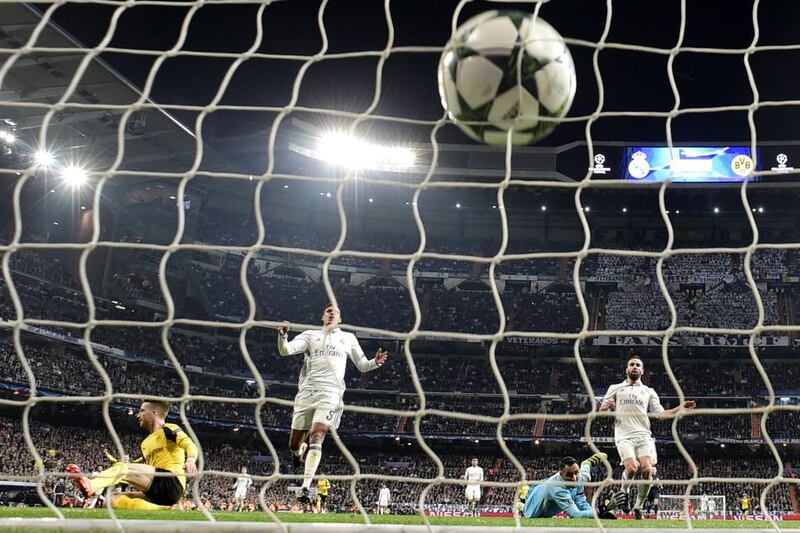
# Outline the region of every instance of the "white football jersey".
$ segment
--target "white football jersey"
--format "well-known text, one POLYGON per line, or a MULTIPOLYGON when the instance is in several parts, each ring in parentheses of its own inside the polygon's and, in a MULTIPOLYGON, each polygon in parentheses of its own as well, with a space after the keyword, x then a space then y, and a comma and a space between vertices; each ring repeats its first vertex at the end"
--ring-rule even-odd
POLYGON ((466 481, 479 482, 484 480, 484 475, 483 468, 479 466, 471 466, 466 469, 465 476, 466 481))
POLYGON ((387 487, 383 487, 379 490, 378 503, 381 505, 388 505, 390 501, 390 491, 387 487))
POLYGON ((646 436, 651 436, 650 421, 648 417, 648 413, 658 414, 664 411, 657 393, 650 387, 638 381, 632 385, 626 380, 621 383, 611 385, 605 395, 603 401, 610 399, 615 400, 615 432, 614 436, 616 441, 629 437, 646 436))
POLYGON ((355 335, 337 328, 327 332, 323 330, 307 330, 298 335, 291 341, 287 341, 286 337, 278 336, 278 348, 280 355, 287 356, 301 353, 305 354, 304 365, 299 378, 298 387, 301 391, 305 389, 338 391, 343 392, 346 388, 344 380, 347 358, 351 359, 357 368, 362 372, 374 371, 379 366, 374 359, 368 360, 364 354, 355 335))
POLYGON ((245 490, 252 484, 252 480, 249 474, 243 474, 238 476, 234 486, 235 490, 245 490))

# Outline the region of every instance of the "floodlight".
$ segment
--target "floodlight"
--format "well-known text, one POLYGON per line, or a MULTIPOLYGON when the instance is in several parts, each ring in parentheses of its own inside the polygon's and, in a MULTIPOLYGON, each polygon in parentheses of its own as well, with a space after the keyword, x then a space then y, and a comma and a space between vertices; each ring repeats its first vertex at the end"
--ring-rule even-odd
POLYGON ((356 169, 393 170, 408 168, 416 164, 416 153, 409 148, 401 146, 390 146, 368 143, 353 136, 339 132, 330 132, 323 135, 318 142, 317 151, 320 159, 333 165, 356 169))
POLYGON ((45 150, 37 150, 34 155, 34 160, 35 164, 39 167, 46 168, 50 166, 55 162, 55 158, 53 154, 45 150))
POLYGON ((77 166, 70 166, 63 169, 62 177, 67 184, 74 188, 82 186, 88 179, 88 175, 85 169, 77 166))

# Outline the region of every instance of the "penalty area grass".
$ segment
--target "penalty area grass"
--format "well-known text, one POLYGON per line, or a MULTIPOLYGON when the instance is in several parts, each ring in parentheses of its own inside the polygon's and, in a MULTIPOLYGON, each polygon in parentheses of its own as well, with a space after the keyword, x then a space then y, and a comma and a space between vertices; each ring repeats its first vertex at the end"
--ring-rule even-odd
MULTIPOLYGON (((343 523, 364 524, 361 514, 346 514, 278 513, 279 520, 288 523, 343 523)), ((198 511, 185 512, 177 511, 136 511, 126 510, 117 512, 118 518, 129 520, 152 520, 205 521, 205 517, 198 511)), ((502 526, 511 527, 515 525, 514 518, 464 517, 430 517, 431 525, 454 526, 502 526)), ((605 528, 670 529, 687 527, 686 522, 681 520, 604 520, 603 524, 605 528)), ((14 518, 56 518, 49 509, 40 507, 18 508, 0 507, 0 529, 14 528, 14 518)), ((589 519, 521 519, 521 525, 525 527, 551 527, 596 528, 596 521, 589 519)), ((766 529, 770 525, 763 521, 744 521, 694 520, 692 526, 699 529, 711 528, 728 529, 766 529)), ((272 521, 269 515, 263 512, 211 512, 218 521, 267 522, 272 521)), ((370 520, 374 524, 422 525, 424 523, 419 515, 370 515, 370 520)), ((66 508, 61 510, 67 519, 106 519, 110 517, 105 509, 72 509, 66 508)), ((780 522, 781 529, 800 529, 800 521, 796 522, 780 522)), ((24 532, 30 532, 31 528, 25 528, 24 532)))

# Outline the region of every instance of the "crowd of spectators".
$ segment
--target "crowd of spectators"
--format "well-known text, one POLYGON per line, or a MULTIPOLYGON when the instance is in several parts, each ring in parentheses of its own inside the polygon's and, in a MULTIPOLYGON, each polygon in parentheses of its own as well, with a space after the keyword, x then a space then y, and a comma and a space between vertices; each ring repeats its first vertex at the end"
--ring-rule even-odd
MULTIPOLYGON (((433 458, 415 447, 378 452, 360 448, 356 440, 343 441, 358 464, 361 474, 387 476, 387 484, 392 492, 393 512, 418 512, 420 495, 428 485, 433 485, 423 502, 427 509, 451 505, 454 509, 464 505, 463 486, 458 483, 474 454, 433 450, 444 468, 441 472, 433 458)), ((263 484, 265 503, 275 509, 289 508, 293 504, 295 480, 275 477, 275 458, 264 444, 199 432, 198 437, 204 453, 196 489, 201 502, 213 509, 223 509, 232 496, 234 477, 243 465, 257 478, 247 497, 256 504, 263 484)), ((74 427, 36 419, 29 426, 31 439, 44 463, 46 492, 51 496, 54 485, 65 478, 65 464, 73 462, 81 465, 88 471, 104 469, 109 465, 104 450, 119 454, 108 431, 95 426, 82 427, 77 437, 74 427)), ((764 478, 763 483, 705 482, 693 485, 692 494, 725 495, 730 510, 743 492, 758 497, 771 479, 783 472, 783 467, 770 458, 748 457, 731 460, 709 455, 693 456, 700 477, 735 478, 764 478)), ((358 478, 351 463, 335 446, 327 446, 319 473, 333 478, 328 509, 344 512, 353 510, 355 505, 350 492, 351 483, 361 503, 368 509, 373 509, 382 480, 358 478)), ((491 455, 480 452, 475 455, 484 469, 486 481, 514 484, 506 487, 484 487, 481 504, 484 509, 510 511, 517 484, 523 483, 521 473, 509 458, 501 454, 491 455)), ((35 482, 39 465, 31 455, 18 419, 0 418, 0 446, 20 452, 0 455, 0 476, 22 476, 35 482)), ((523 453, 515 456, 525 470, 525 480, 543 480, 557 469, 559 455, 523 453)), ((690 480, 692 472, 687 462, 680 455, 665 455, 659 459, 659 477, 663 480, 690 480)), ((778 484, 766 493, 769 511, 792 512, 787 484, 778 484)), ((132 459, 138 456, 138 442, 143 436, 126 425, 114 425, 124 450, 132 459)), ((277 447, 281 473, 291 473, 289 454, 278 443, 272 442, 277 447)), ((684 494, 685 485, 663 484, 662 494, 684 494)), ((605 469, 593 468, 593 480, 598 481, 605 477, 605 469)), ((76 497, 76 491, 71 482, 66 482, 67 497, 76 497)), ((190 481, 188 497, 193 497, 193 485, 190 481)), ((615 467, 614 478, 620 479, 619 467, 615 467)))
MULTIPOLYGON (((665 261, 664 278, 676 309, 678 326, 749 329, 756 324, 758 308, 743 272, 743 254, 682 254, 665 261)), ((588 257, 580 273, 586 279, 603 281, 602 285, 582 287, 591 325, 612 330, 664 330, 670 323, 670 313, 655 276, 655 260, 648 258, 601 255, 588 257)), ((513 281, 498 284, 507 330, 577 332, 584 326, 571 278, 572 260, 526 260, 501 262, 498 273, 513 264, 527 264, 537 272, 551 271, 556 279, 547 284, 513 281)), ((440 279, 416 278, 414 291, 421 314, 420 330, 490 335, 498 331, 500 313, 485 276, 486 267, 467 264, 456 283, 443 284, 440 279)), ((391 271, 372 261, 370 274, 330 271, 332 286, 346 321, 354 325, 401 332, 410 331, 416 319, 409 289, 396 279, 405 279, 405 270, 391 271), (392 286, 372 280, 371 276, 394 281, 392 286), (380 312, 390 306, 392 313, 380 312)), ((68 276, 62 259, 50 253, 21 249, 13 255, 14 280, 26 318, 84 323, 88 318, 87 299, 74 275, 68 276)), ((283 260, 252 263, 246 277, 255 299, 256 318, 276 322, 285 320, 309 324, 318 323, 320 309, 329 299, 323 285, 308 268, 294 265, 292 256, 284 254, 283 260)), ((241 256, 227 255, 228 259, 215 264, 195 262, 189 267, 186 284, 169 277, 169 286, 176 304, 176 316, 242 322, 249 312, 240 277, 241 256)), ((156 305, 165 305, 154 271, 130 270, 111 273, 108 284, 129 301, 152 300, 156 305)), ((764 325, 794 324, 798 299, 790 288, 761 284, 759 290, 765 312, 764 325), (783 305, 788 297, 795 306, 783 305)), ((788 254, 781 250, 762 250, 752 256, 752 266, 758 280, 775 281, 786 272, 788 254)), ((147 311, 134 306, 118 306, 116 301, 94 297, 95 319, 146 319, 147 311)), ((5 289, 0 302, 2 314, 13 318, 15 312, 5 289)), ((431 267, 446 274, 448 269, 443 264, 431 267)), ((420 263, 414 272, 423 272, 420 263)))
MULTIPOLYGON (((48 334, 23 333, 21 346, 37 388, 73 396, 106 396, 105 373, 114 393, 182 397, 185 393, 212 398, 185 402, 186 416, 209 426, 252 427, 258 416, 265 427, 275 431, 288 427, 293 393, 301 363, 298 358, 280 358, 276 352, 273 333, 255 328, 244 337, 251 369, 235 333, 203 328, 163 327, 94 326, 90 340, 106 347, 89 352, 74 340, 83 336, 82 329, 47 326, 48 334), (253 370, 265 380, 267 401, 258 404, 253 370), (186 385, 170 361, 163 338, 188 378, 186 385), (67 341, 54 334, 71 335, 67 341)), ((488 441, 497 435, 497 422, 469 420, 468 415, 501 417, 504 405, 501 387, 487 356, 413 353, 413 369, 401 353, 377 373, 348 373, 345 403, 402 412, 381 414, 346 412, 341 431, 347 436, 371 433, 406 438, 413 435, 417 423, 423 435, 488 441), (426 396, 424 407, 416 393, 415 376, 426 396)), ((344 257, 332 262, 365 272, 330 271, 332 287, 347 324, 407 333, 419 321, 419 330, 494 335, 501 325, 497 304, 486 278, 487 265, 426 258, 416 264, 413 294, 406 286, 403 262, 344 257), (457 279, 447 283, 419 273, 433 271, 457 279), (419 318, 413 309, 412 294, 419 306, 419 318)), ((528 414, 529 418, 502 423, 501 434, 512 439, 581 439, 595 398, 590 396, 574 362, 530 357, 536 348, 525 348, 515 356, 497 357, 497 369, 509 396, 511 415, 528 414), (541 418, 559 414, 580 415, 576 421, 541 418)), ((757 323, 757 306, 743 272, 743 254, 685 254, 667 259, 663 275, 677 312, 677 326, 751 328, 757 323)), ((661 330, 670 325, 669 311, 655 277, 654 259, 601 255, 585 260, 581 276, 601 284, 583 287, 587 310, 598 315, 598 330, 661 330)), ((506 331, 580 332, 584 323, 572 281, 573 260, 518 260, 500 262, 496 273, 548 276, 546 284, 514 279, 499 286, 506 331)), ((294 255, 266 251, 247 273, 257 320, 317 324, 328 297, 324 287, 294 255)), ((11 256, 12 280, 26 319, 46 319, 82 324, 90 318, 85 294, 65 264, 65 256, 20 249, 11 256)), ((765 405, 768 387, 750 359, 693 359, 671 360, 670 369, 685 395, 706 409, 765 405)), ((235 322, 243 320, 249 311, 240 280, 241 256, 227 255, 223 261, 191 264, 176 313, 235 322)), ((798 264, 795 253, 769 249, 753 255, 751 265, 765 311, 764 324, 791 324, 800 300, 791 288, 773 286, 798 264), (795 307, 780 305, 789 299, 795 307)), ((715 439, 761 442, 758 414, 687 415, 677 423, 677 434, 686 441, 715 439)), ((87 430, 90 445, 83 450, 69 439, 69 428, 42 423, 33 428, 37 439, 50 442, 58 457, 76 456, 87 465, 102 465, 103 431, 87 430)), ((437 476, 434 464, 419 456, 397 458, 375 454, 363 458, 362 471, 425 479, 437 476)), ((32 383, 7 328, 0 338, 0 380, 24 397, 32 383)), ((209 444, 207 469, 237 470, 245 458, 252 473, 270 474, 271 462, 251 459, 261 455, 218 442, 209 444)), ((157 280, 146 268, 110 277, 124 299, 162 300, 157 280)), ((773 389, 786 396, 797 396, 800 370, 793 360, 762 360, 773 389)), ((95 296, 95 319, 159 321, 163 315, 95 296)), ((586 360, 583 365, 595 396, 623 377, 618 365, 586 360)), ((794 410, 768 409, 766 428, 772 439, 794 439, 797 420, 794 410)), ((670 374, 658 360, 647 362, 646 382, 660 392, 667 407, 678 402, 670 374)), ((228 497, 229 478, 209 475, 200 481, 201 495, 216 502, 228 497)), ((297 230, 267 243, 302 248, 314 238, 322 250, 333 235, 310 236, 297 230)), ((461 501, 462 486, 442 483, 429 492, 430 504, 445 505, 461 501)), ((496 253, 489 242, 443 248, 434 243, 425 250, 490 257, 496 253)), ((396 505, 413 508, 425 483, 394 483, 396 505)), ((503 459, 486 458, 490 480, 514 480, 514 469, 503 459)), ((16 310, 4 280, 0 279, 0 320, 16 320, 16 310)), ((748 471, 737 464, 703 459, 704 467, 734 478, 748 471)), ((0 474, 28 474, 31 466, 0 453, 0 474)), ((609 439, 613 433, 611 417, 600 416, 589 427, 591 437, 609 439)), ((13 450, 19 436, 14 421, 0 424, 0 445, 13 450)), ((696 490, 735 497, 743 486, 704 482, 696 490)), ((488 489, 484 505, 507 505, 514 489, 488 489)), ((220 244, 247 244, 243 228, 217 234, 220 244)), ((464 467, 464 457, 446 457, 446 477, 457 479, 464 467)), ((552 470, 553 457, 530 459, 535 478, 552 470)), ((359 480, 356 492, 368 499, 377 494, 377 480, 359 480)), ((276 504, 290 501, 287 480, 272 485, 276 504)), ((673 437, 671 422, 653 422, 654 435, 665 441, 673 437)), ((345 460, 331 458, 328 474, 350 474, 345 460)), ((686 469, 665 461, 661 475, 688 476, 686 469)), ((768 460, 748 465, 749 472, 771 477, 768 460)), ((787 508, 786 490, 769 493, 776 506, 787 508)), ((349 509, 353 504, 341 490, 340 508, 349 509)), ((363 244, 364 250, 382 252, 390 249, 363 244)), ((115 412, 125 412, 122 400, 115 398, 115 412)), ((417 250, 412 242, 403 242, 409 254, 417 250)), ((764 485, 745 487, 756 495, 764 485)))
MULTIPOLYGON (((724 283, 708 290, 704 289, 678 290, 669 292, 675 308, 677 317, 676 327, 726 328, 731 329, 749 329, 754 327, 758 320, 758 308, 750 287, 745 283, 738 281, 728 284, 724 283)), ((654 279, 648 279, 644 284, 627 291, 611 291, 606 294, 606 304, 603 310, 606 330, 663 330, 669 327, 671 317, 666 300, 654 279)), ((776 291, 759 289, 759 293, 765 313, 763 325, 785 324, 778 312, 778 297, 776 291)))
MULTIPOLYGON (((344 415, 343 431, 351 433, 411 434, 415 418, 419 418, 425 435, 492 436, 498 427, 495 421, 478 422, 467 419, 472 413, 498 418, 504 413, 501 389, 487 358, 431 357, 415 359, 414 371, 426 397, 425 411, 421 411, 410 369, 402 357, 377 373, 349 373, 346 405, 384 408, 401 414, 366 414, 350 409, 344 415), (462 417, 446 416, 458 412, 462 417)), ((290 408, 270 399, 289 401, 293 396, 300 363, 253 344, 254 364, 267 363, 266 401, 257 412, 254 399, 258 397, 255 381, 244 375, 217 375, 184 367, 188 390, 174 367, 157 358, 127 359, 100 352, 93 353, 100 370, 108 376, 113 393, 180 398, 185 393, 212 398, 187 401, 186 413, 194 419, 252 425, 258 415, 265 426, 276 428, 288 427, 290 408)), ((584 434, 591 401, 575 364, 555 361, 541 362, 501 357, 497 359, 497 368, 510 397, 510 413, 530 415, 524 420, 505 421, 502 434, 512 437, 580 437, 584 434), (577 414, 581 419, 572 420, 549 419, 537 426, 537 415, 577 414)), ((702 408, 725 408, 764 405, 768 390, 755 366, 747 360, 714 361, 706 360, 675 360, 670 369, 687 397, 695 398, 702 408)), ((74 396, 105 396, 106 390, 101 374, 82 348, 26 334, 21 337, 22 350, 38 389, 74 396)), ((678 423, 679 436, 691 440, 761 438, 753 433, 753 415, 748 414, 703 416, 689 414, 678 423)), ((204 363, 204 353, 222 357, 214 365, 238 355, 238 344, 176 330, 170 337, 179 361, 185 352, 192 363, 204 363)), ((9 335, 0 339, 0 380, 28 388, 31 383, 9 335)), ((798 366, 789 362, 765 359, 764 368, 774 390, 787 395, 797 395, 798 366)), ((583 365, 595 395, 601 394, 607 386, 620 380, 620 369, 613 365, 594 362, 583 365)), ((678 401, 668 372, 655 361, 647 367, 646 382, 660 392, 664 405, 670 407, 678 401)), ((789 439, 796 421, 792 411, 785 412, 770 407, 767 428, 772 438, 789 439)), ((611 437, 610 418, 602 416, 594 420, 589 434, 595 437, 611 437)), ((672 438, 670 422, 654 422, 654 433, 661 437, 672 438)))

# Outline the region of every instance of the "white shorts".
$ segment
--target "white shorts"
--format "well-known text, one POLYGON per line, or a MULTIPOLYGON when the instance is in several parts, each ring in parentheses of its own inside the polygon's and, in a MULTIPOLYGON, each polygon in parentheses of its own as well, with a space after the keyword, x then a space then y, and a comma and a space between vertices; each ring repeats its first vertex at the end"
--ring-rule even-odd
POLYGON ((338 429, 342 414, 342 393, 338 391, 304 390, 297 393, 294 402, 294 408, 291 429, 296 430, 310 430, 313 423, 320 423, 334 429, 338 429))
POLYGON ((234 499, 245 499, 247 494, 247 490, 246 488, 244 489, 237 489, 234 496, 234 499))
POLYGON ((467 500, 480 500, 481 494, 481 489, 480 485, 467 485, 465 491, 465 495, 467 500))
POLYGON ((378 502, 378 506, 383 507, 388 507, 389 505, 389 501, 387 500, 379 500, 378 502))
POLYGON ((634 436, 620 439, 615 442, 620 458, 620 464, 624 464, 625 460, 631 458, 638 459, 643 456, 648 456, 651 460, 651 464, 657 464, 657 453, 654 439, 649 436, 634 436))

